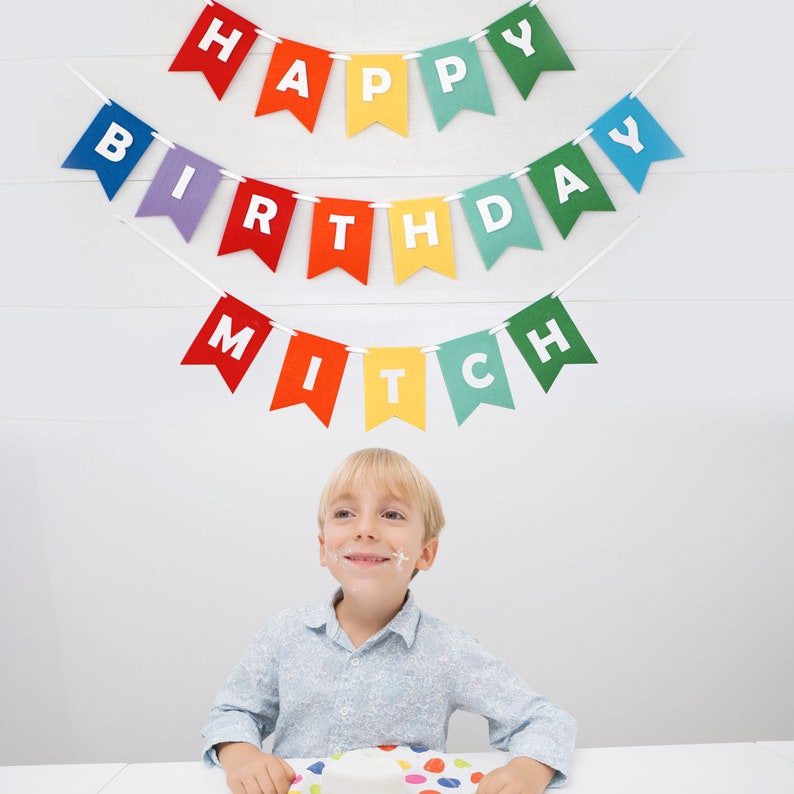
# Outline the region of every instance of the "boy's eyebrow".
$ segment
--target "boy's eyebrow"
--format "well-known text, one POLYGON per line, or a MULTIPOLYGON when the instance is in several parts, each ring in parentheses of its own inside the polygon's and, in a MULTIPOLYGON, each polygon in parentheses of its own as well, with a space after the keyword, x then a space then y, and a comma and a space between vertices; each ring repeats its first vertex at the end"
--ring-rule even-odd
MULTIPOLYGON (((389 490, 386 495, 387 501, 399 502, 401 506, 408 508, 414 507, 411 501, 405 497, 397 494, 389 490)), ((355 494, 348 492, 343 492, 333 496, 329 501, 329 505, 333 505, 339 502, 351 501, 355 501, 357 498, 355 494)))

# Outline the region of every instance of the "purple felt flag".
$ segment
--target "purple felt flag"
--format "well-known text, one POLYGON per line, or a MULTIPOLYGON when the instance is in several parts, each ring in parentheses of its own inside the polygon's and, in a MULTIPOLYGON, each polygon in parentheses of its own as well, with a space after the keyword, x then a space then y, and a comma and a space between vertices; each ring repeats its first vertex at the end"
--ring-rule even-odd
POLYGON ((158 216, 163 215, 171 217, 184 239, 189 242, 221 178, 220 167, 216 164, 179 146, 168 151, 146 194, 137 211, 135 216, 158 216))

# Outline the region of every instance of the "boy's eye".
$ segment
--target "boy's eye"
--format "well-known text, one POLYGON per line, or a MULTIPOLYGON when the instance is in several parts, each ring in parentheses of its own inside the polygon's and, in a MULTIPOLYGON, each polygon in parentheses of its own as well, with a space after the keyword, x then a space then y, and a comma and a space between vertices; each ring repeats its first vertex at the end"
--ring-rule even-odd
POLYGON ((399 512, 395 510, 389 510, 384 512, 384 517, 389 520, 398 520, 403 518, 403 515, 399 512))
POLYGON ((347 518, 352 516, 352 511, 345 509, 339 509, 334 512, 334 517, 342 519, 347 518))

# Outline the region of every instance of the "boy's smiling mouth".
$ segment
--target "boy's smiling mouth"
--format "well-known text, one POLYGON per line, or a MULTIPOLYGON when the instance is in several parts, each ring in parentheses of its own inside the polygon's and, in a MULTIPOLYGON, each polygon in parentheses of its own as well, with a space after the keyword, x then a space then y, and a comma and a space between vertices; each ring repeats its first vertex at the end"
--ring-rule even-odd
POLYGON ((356 565, 365 565, 363 566, 381 564, 389 561, 392 558, 370 553, 358 552, 352 552, 347 554, 343 555, 344 559, 356 565))

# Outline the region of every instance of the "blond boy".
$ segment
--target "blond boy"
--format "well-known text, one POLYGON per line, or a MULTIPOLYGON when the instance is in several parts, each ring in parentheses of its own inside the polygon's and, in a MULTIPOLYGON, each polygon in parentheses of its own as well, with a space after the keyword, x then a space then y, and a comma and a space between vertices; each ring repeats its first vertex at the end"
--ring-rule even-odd
POLYGON ((260 630, 251 647, 219 693, 204 731, 206 763, 223 765, 233 794, 286 794, 295 773, 285 759, 329 756, 354 748, 405 744, 444 752, 450 714, 460 709, 481 714, 489 721, 491 745, 509 753, 508 763, 481 778, 476 794, 536 794, 565 779, 575 736, 575 723, 569 715, 532 690, 504 664, 485 651, 470 635, 419 610, 408 587, 416 573, 432 568, 445 518, 436 491, 423 474, 401 454, 381 449, 365 449, 351 455, 334 471, 322 494, 318 511, 320 560, 340 585, 326 604, 288 610, 274 617, 260 630), (261 752, 263 738, 274 733, 273 754, 261 752))

